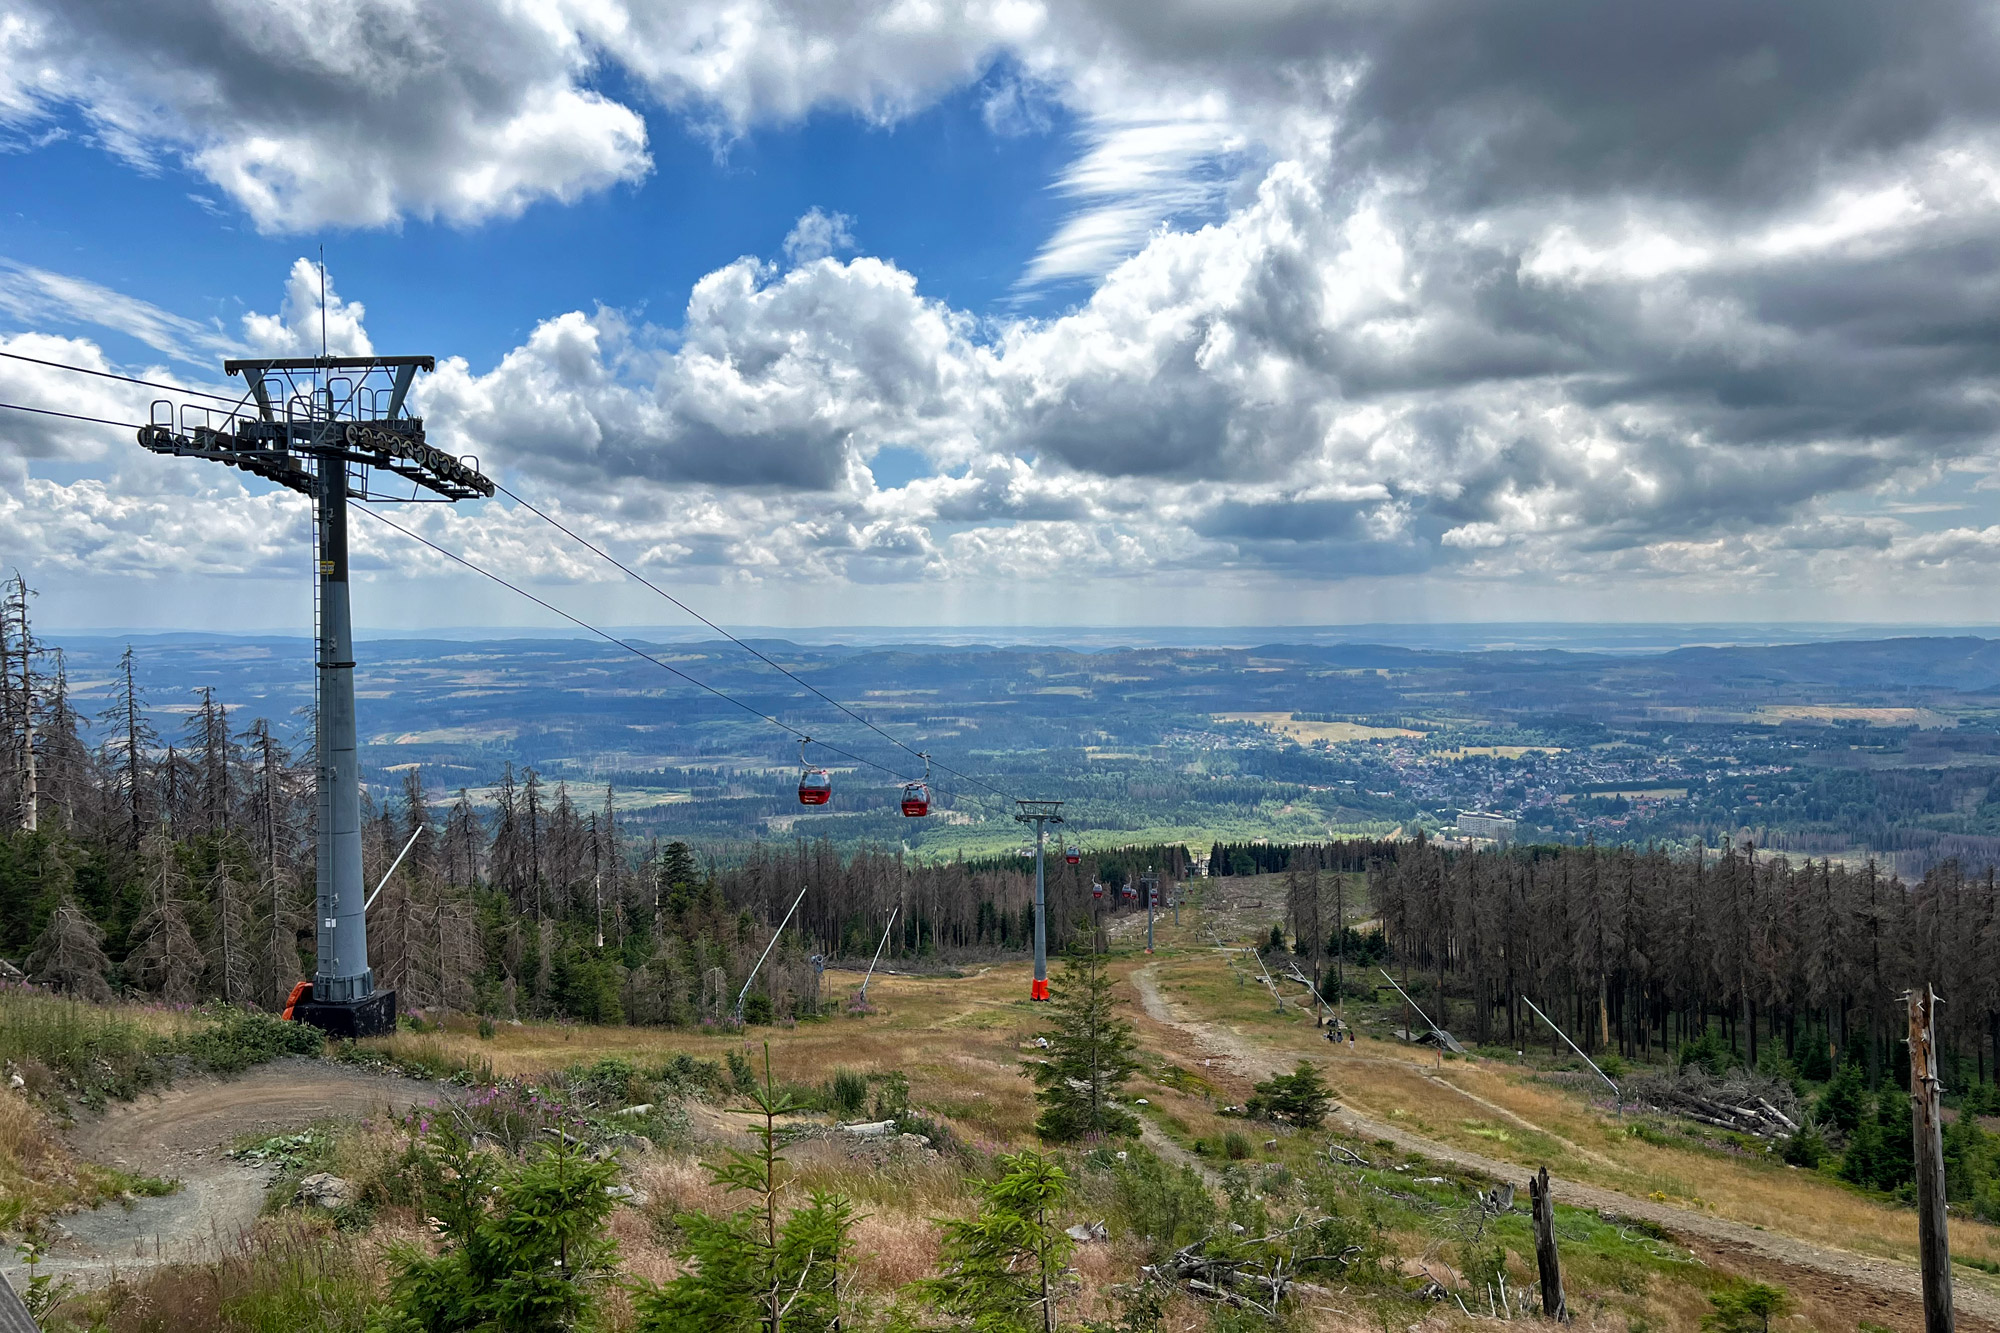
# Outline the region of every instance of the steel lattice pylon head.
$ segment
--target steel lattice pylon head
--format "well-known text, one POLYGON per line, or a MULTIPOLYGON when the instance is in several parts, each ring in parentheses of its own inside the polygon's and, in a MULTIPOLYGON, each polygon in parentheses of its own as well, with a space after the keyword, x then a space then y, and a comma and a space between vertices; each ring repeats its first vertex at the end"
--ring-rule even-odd
POLYGON ((309 495, 315 492, 315 468, 337 463, 356 471, 348 493, 360 500, 414 502, 428 498, 445 502, 493 496, 495 488, 474 459, 454 457, 426 443, 423 420, 408 413, 408 394, 417 370, 434 370, 434 357, 363 357, 226 360, 225 373, 244 376, 247 387, 242 400, 227 408, 157 399, 152 406, 151 423, 138 432, 139 442, 150 451, 225 463, 309 495), (407 495, 399 484, 386 491, 378 480, 384 473, 411 484, 407 495))

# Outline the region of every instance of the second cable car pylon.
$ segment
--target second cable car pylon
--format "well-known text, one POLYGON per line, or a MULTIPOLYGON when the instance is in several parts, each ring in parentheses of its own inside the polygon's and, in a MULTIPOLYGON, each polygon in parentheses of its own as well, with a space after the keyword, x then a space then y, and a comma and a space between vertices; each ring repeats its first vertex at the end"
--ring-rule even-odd
POLYGON ((1045 907, 1044 845, 1046 826, 1051 823, 1061 825, 1064 821, 1060 813, 1063 802, 1059 800, 1035 800, 1017 799, 1016 821, 1036 826, 1034 941, 1034 971, 1030 997, 1031 1001, 1047 1001, 1049 997, 1047 974, 1045 907))

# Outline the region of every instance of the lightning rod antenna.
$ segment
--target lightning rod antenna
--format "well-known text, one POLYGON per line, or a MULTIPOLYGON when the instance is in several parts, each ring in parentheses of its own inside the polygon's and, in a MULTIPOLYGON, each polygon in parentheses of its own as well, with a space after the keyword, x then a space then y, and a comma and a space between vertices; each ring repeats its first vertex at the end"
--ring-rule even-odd
POLYGON ((324 261, 324 243, 319 246, 320 308, 320 319, 322 335, 322 358, 324 359, 328 354, 326 283, 326 269, 324 261))

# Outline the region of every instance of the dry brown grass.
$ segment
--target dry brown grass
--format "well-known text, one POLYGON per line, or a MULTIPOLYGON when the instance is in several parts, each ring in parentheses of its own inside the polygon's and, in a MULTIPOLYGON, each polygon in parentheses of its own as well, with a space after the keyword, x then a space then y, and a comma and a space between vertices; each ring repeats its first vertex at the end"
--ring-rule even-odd
POLYGON ((935 1272, 939 1255, 940 1230, 931 1219, 909 1212, 880 1209, 864 1213, 856 1225, 853 1234, 857 1281, 864 1290, 881 1296, 891 1293, 935 1272))
POLYGON ((973 1138, 996 1145, 1021 1144, 1032 1121, 1032 1087, 1019 1073, 1022 1043, 1039 1027, 1041 1017, 1027 1001, 1026 968, 1009 964, 964 979, 877 976, 869 991, 877 1013, 863 1018, 843 1015, 794 1027, 754 1028, 745 1033, 539 1023, 502 1024, 491 1039, 481 1039, 468 1024, 440 1033, 399 1033, 365 1043, 396 1058, 424 1057, 473 1068, 489 1065, 498 1076, 534 1077, 605 1057, 620 1057, 644 1064, 684 1054, 721 1061, 732 1048, 753 1056, 761 1069, 762 1045, 769 1043, 776 1078, 817 1085, 842 1066, 868 1073, 900 1071, 910 1077, 915 1102, 945 1112, 973 1138))

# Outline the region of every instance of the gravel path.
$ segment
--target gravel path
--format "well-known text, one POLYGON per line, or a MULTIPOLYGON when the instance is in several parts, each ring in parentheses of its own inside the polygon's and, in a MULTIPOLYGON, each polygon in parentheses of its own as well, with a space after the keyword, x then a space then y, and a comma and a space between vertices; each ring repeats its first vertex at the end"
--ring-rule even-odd
MULTIPOLYGON (((223 1155, 240 1135, 288 1133, 322 1120, 353 1119, 402 1110, 437 1097, 436 1085, 400 1078, 388 1078, 316 1060, 289 1058, 263 1065, 235 1079, 190 1078, 160 1093, 115 1106, 99 1118, 78 1125, 68 1136, 75 1151, 88 1159, 138 1174, 180 1179, 182 1186, 174 1194, 62 1216, 55 1223, 57 1238, 41 1271, 93 1286, 117 1273, 164 1263, 210 1259, 232 1248, 261 1212, 269 1171, 234 1162, 223 1155)), ((0 1264, 10 1279, 19 1279, 23 1270, 10 1252, 0 1264)))
MULTIPOLYGON (((1721 1218, 1600 1187, 1559 1179, 1553 1182, 1557 1199, 1567 1204, 1644 1221, 1663 1228, 1701 1254, 1748 1257, 1751 1261, 1811 1274, 1815 1289, 1854 1298, 1849 1302, 1873 1318, 1922 1306, 1919 1272, 1914 1266, 1824 1247, 1721 1218)), ((1224 1026, 1202 1019, 1159 992, 1154 964, 1134 971, 1130 978, 1149 1017, 1179 1029, 1213 1058, 1230 1062, 1238 1074, 1257 1079, 1289 1071, 1298 1056, 1260 1047, 1224 1026)), ((1388 1140, 1402 1149, 1501 1181, 1521 1181, 1527 1168, 1425 1139, 1389 1123, 1340 1108, 1330 1118, 1338 1128, 1366 1138, 1388 1140)), ((1953 1298, 1960 1328, 1976 1333, 2000 1333, 2000 1298, 1956 1279, 1953 1298)))

